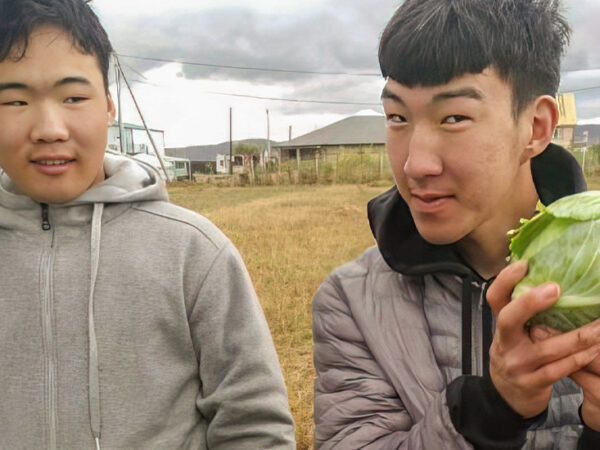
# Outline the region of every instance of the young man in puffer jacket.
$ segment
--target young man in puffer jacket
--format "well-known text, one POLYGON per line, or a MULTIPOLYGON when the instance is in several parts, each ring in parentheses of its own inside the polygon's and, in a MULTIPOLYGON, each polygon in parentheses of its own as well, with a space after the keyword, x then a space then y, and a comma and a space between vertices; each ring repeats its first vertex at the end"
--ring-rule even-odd
POLYGON ((111 44, 91 8, 82 0, 0 0, 0 261, 0 449, 134 449, 294 449, 294 428, 283 380, 268 328, 241 257, 228 239, 204 217, 168 203, 165 185, 153 169, 125 157, 105 155, 108 128, 116 112, 106 85, 111 44))
POLYGON ((528 333, 524 323, 537 312, 548 308, 559 298, 559 287, 552 283, 542 285, 509 303, 512 288, 527 272, 522 262, 505 268, 508 251, 507 231, 518 227, 520 218, 533 216, 538 199, 545 204, 586 188, 581 171, 571 154, 550 143, 559 116, 554 98, 559 82, 560 58, 570 32, 555 0, 406 0, 389 22, 381 38, 379 60, 386 83, 381 97, 387 118, 387 150, 397 186, 369 203, 369 221, 378 245, 336 271, 319 288, 312 307, 317 377, 315 384, 316 449, 600 449, 600 322, 543 341, 528 333))

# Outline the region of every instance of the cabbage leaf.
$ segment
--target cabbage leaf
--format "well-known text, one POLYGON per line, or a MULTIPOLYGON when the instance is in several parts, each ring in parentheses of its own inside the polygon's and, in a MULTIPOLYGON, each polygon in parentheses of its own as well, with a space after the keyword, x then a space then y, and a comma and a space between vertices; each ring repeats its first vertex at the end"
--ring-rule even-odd
POLYGON ((530 321, 530 325, 543 324, 562 331, 567 331, 578 328, 600 317, 600 191, 589 191, 562 198, 546 207, 541 206, 539 213, 529 220, 523 220, 520 228, 514 232, 510 243, 511 261, 527 260, 529 269, 528 274, 518 283, 513 292, 513 300, 531 288, 546 282, 557 282, 561 288, 561 297, 553 307, 534 316, 530 321))

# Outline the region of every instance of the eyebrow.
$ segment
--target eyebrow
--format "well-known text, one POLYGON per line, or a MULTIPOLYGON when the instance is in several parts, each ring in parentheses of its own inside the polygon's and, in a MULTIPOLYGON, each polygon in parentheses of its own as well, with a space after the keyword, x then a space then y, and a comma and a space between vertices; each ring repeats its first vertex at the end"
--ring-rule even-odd
POLYGON ((54 84, 54 87, 60 87, 65 85, 74 83, 78 84, 82 84, 90 86, 92 83, 87 79, 83 77, 79 77, 75 76, 76 77, 67 77, 62 79, 58 81, 54 84))
MULTIPOLYGON (((439 103, 446 100, 464 97, 482 101, 485 96, 481 90, 471 87, 467 87, 438 93, 433 98, 431 102, 433 104, 439 103)), ((389 99, 403 105, 406 103, 396 94, 386 87, 384 87, 381 94, 381 100, 389 99)))
POLYGON ((405 104, 403 100, 397 95, 389 89, 386 87, 384 87, 381 94, 381 100, 387 99, 392 100, 403 105, 405 104))
POLYGON ((439 93, 434 96, 431 103, 438 103, 447 100, 456 98, 463 97, 474 99, 480 101, 484 99, 484 93, 478 89, 471 87, 466 87, 453 90, 439 93))
MULTIPOLYGON (((76 77, 66 77, 56 82, 53 87, 55 88, 70 84, 82 84, 90 87, 92 83, 87 79, 83 77, 76 77)), ((8 82, 6 83, 0 83, 0 91, 16 89, 17 90, 27 90, 32 88, 24 83, 14 82, 8 82)))
POLYGON ((28 86, 22 83, 13 82, 9 82, 7 83, 0 83, 0 91, 13 89, 24 90, 28 89, 28 86))

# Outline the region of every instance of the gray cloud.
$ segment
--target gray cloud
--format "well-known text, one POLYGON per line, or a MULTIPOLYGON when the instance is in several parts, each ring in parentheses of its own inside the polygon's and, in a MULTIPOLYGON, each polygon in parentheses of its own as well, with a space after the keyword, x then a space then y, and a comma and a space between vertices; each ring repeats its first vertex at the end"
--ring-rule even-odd
MULTIPOLYGON (((193 61, 211 64, 313 71, 329 71, 378 72, 376 55, 378 36, 393 8, 388 0, 361 2, 355 0, 345 3, 342 9, 333 6, 296 15, 279 16, 271 14, 261 14, 249 9, 217 9, 185 13, 178 12, 156 17, 144 11, 135 16, 110 17, 105 20, 115 47, 119 53, 158 58, 193 61)), ((184 66, 183 75, 191 79, 203 78, 232 79, 265 82, 292 83, 301 82, 311 76, 303 74, 218 69, 192 66, 184 66)), ((128 60, 136 68, 144 70, 157 64, 128 60)))
MULTIPOLYGON (((118 53, 164 59, 176 59, 211 64, 315 71, 378 72, 377 47, 380 33, 400 1, 386 0, 347 0, 336 2, 332 1, 324 6, 293 15, 262 14, 247 8, 218 8, 210 10, 165 13, 158 17, 147 11, 140 11, 134 16, 127 15, 102 17, 118 53)), ((291 97, 302 98, 376 103, 378 99, 377 78, 315 75, 223 69, 184 65, 181 75, 191 79, 240 80, 281 85, 291 89, 291 97)), ((570 71, 600 68, 600 35, 597 21, 600 16, 600 0, 566 0, 567 16, 574 30, 572 41, 563 63, 563 70, 570 71)), ((362 107, 289 103, 279 105, 280 110, 288 115, 306 112, 327 112, 348 113, 362 107)), ((142 73, 162 63, 123 58, 123 62, 142 73)), ((585 115, 600 115, 592 111, 594 106, 584 107, 585 115)), ((585 105, 597 105, 591 101, 587 93, 585 105)), ((129 72, 132 77, 139 78, 137 74, 129 72)), ((600 96, 600 90, 591 93, 600 96)))

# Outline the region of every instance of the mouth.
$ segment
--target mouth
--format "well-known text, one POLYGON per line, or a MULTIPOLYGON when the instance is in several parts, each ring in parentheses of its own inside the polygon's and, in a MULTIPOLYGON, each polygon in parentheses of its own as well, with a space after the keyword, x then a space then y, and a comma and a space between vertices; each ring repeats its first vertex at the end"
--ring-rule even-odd
POLYGON ((429 203, 442 199, 453 197, 453 196, 449 194, 435 193, 418 193, 412 192, 411 195, 412 197, 424 202, 429 203))
POLYGON ((42 160, 32 161, 33 163, 38 164, 45 166, 49 166, 60 165, 68 163, 73 161, 75 160, 65 159, 62 159, 58 160, 42 160))
POLYGON ((413 201, 413 206, 418 210, 422 212, 435 212, 445 206, 454 196, 440 193, 411 193, 413 201))
POLYGON ((54 176, 61 175, 67 173, 72 165, 77 160, 62 156, 50 157, 40 157, 30 161, 38 172, 44 175, 50 176, 54 176))

